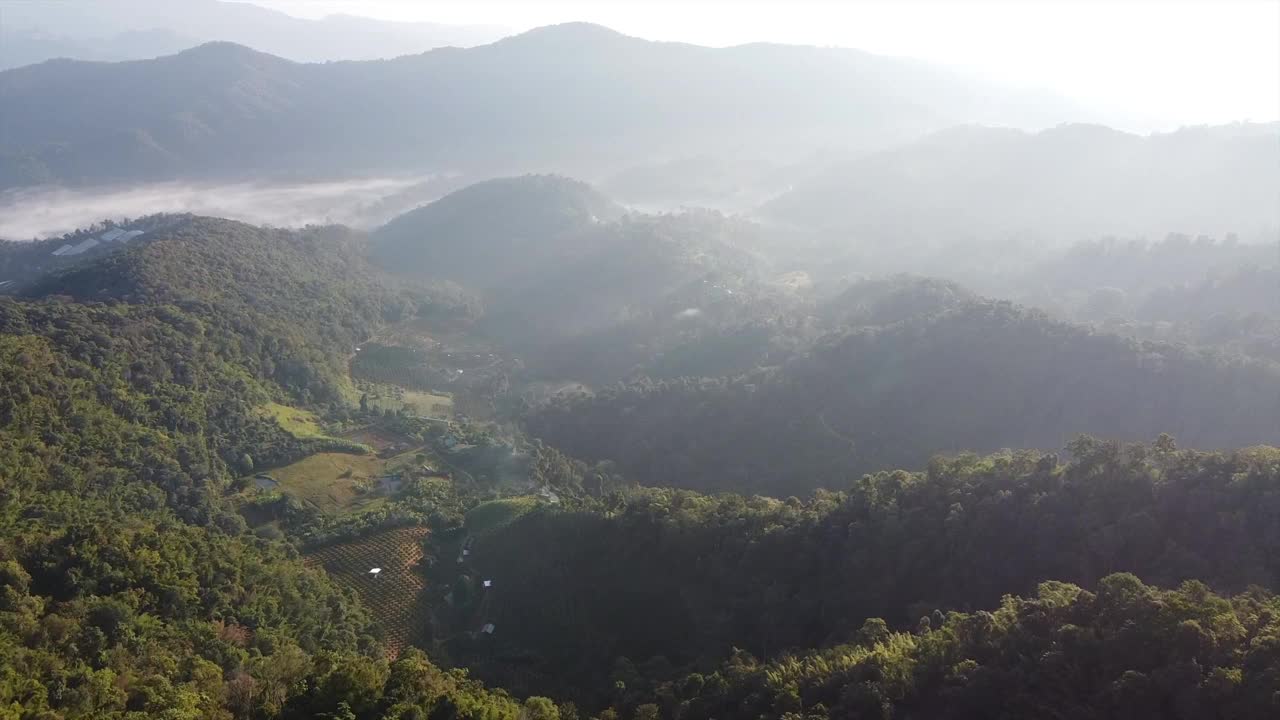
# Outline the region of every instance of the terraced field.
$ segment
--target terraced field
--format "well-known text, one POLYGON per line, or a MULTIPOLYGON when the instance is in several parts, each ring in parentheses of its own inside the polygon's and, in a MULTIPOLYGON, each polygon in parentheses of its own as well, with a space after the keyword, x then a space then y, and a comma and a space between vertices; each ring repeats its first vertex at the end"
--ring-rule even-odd
POLYGON ((363 538, 323 548, 305 555, 304 560, 309 566, 323 569, 338 582, 354 589, 380 626, 389 655, 394 658, 408 646, 415 633, 420 631, 421 614, 416 611, 419 596, 426 584, 416 568, 424 556, 423 541, 430 530, 420 527, 388 530, 363 538), (371 568, 382 568, 377 575, 369 574, 371 568))

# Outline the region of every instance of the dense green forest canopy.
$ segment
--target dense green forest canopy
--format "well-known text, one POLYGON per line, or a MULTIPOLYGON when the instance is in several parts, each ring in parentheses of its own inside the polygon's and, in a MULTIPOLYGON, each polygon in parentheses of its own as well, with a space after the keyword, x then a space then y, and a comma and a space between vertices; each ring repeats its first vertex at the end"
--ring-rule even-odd
POLYGON ((315 394, 317 401, 335 401, 345 372, 345 356, 380 324, 412 316, 431 299, 424 292, 401 289, 366 262, 363 236, 343 227, 310 227, 300 231, 272 230, 214 218, 189 217, 171 225, 161 235, 95 261, 49 276, 26 291, 28 297, 67 296, 81 302, 114 303, 147 306, 177 306, 216 326, 210 333, 215 341, 240 343, 236 351, 250 359, 243 368, 251 374, 266 377, 291 390, 315 394))
MULTIPOLYGON (((1189 582, 1172 591, 1149 587, 1128 573, 1104 577, 1095 593, 1061 582, 1042 583, 1034 595, 1006 598, 990 611, 939 614, 923 619, 912 632, 891 632, 879 619, 869 619, 847 644, 762 662, 740 650, 712 672, 654 681, 641 666, 622 665, 616 672, 614 703, 635 718, 676 718, 775 717, 790 720, 849 718, 923 717, 951 719, 1054 717, 1105 718, 1268 718, 1276 711, 1277 598, 1259 590, 1229 598, 1215 595, 1200 583, 1189 582)), ((600 717, 624 717, 611 708, 600 717)))
POLYGON ((1123 446, 1082 437, 1070 446, 1070 460, 1033 452, 935 459, 924 473, 882 472, 852 482, 837 493, 821 492, 809 500, 701 495, 681 490, 637 490, 610 497, 598 512, 540 510, 478 540, 474 561, 481 574, 502 579, 489 616, 505 631, 493 648, 475 647, 467 660, 480 676, 509 687, 603 703, 618 656, 674 679, 684 672, 705 670, 736 647, 763 658, 853 640, 866 617, 882 617, 894 628, 912 628, 923 615, 994 607, 1006 593, 1034 593, 1037 583, 1054 578, 1092 588, 1108 573, 1128 572, 1167 588, 1196 578, 1223 592, 1242 592, 1251 586, 1276 587, 1280 544, 1280 455, 1268 447, 1226 454, 1178 451, 1167 435, 1152 445, 1123 446))
MULTIPOLYGON (((0 305, 0 717, 29 718, 627 718, 1029 717, 1063 708, 1074 717, 1271 717, 1280 694, 1276 588, 1280 583, 1280 454, 1265 445, 1280 435, 1280 370, 1270 362, 1274 272, 1251 247, 1168 239, 1155 247, 1097 246, 1125 258, 1113 281, 1134 291, 1089 327, 979 295, 950 280, 905 275, 826 285, 769 258, 768 228, 713 212, 625 213, 586 185, 555 176, 526 176, 471 187, 406 216, 371 237, 336 225, 283 230, 188 215, 143 217, 135 242, 65 263, 34 265, 30 254, 7 253, 28 277, 0 305), (412 629, 389 627, 366 588, 313 559, 320 548, 338 555, 388 529, 412 529, 419 591, 404 604, 412 629), (331 514, 276 488, 284 470, 316 456, 388 469, 373 481, 391 489, 351 514, 331 514), (466 407, 483 385, 490 420, 413 413, 371 401, 416 392, 450 407, 466 407), (1145 283, 1143 266, 1176 265, 1182 282, 1145 283), (1218 452, 1178 449, 1166 431, 1193 448, 1258 446, 1218 452)), ((1062 262, 1099 263, 1082 245, 1062 262)), ((1077 304, 1079 283, 1048 288, 1077 304)))
POLYGON ((348 235, 330 230, 271 231, 210 219, 180 219, 150 241, 53 277, 21 298, 0 298, 0 668, 0 707, 7 718, 150 717, 193 718, 316 717, 321 713, 390 713, 448 705, 459 717, 514 717, 518 705, 411 655, 389 665, 365 611, 351 594, 302 564, 292 546, 248 534, 245 521, 224 497, 237 477, 257 466, 271 467, 330 445, 330 439, 299 439, 253 410, 267 400, 339 398, 335 356, 379 322, 415 305, 372 281, 343 249, 348 235))

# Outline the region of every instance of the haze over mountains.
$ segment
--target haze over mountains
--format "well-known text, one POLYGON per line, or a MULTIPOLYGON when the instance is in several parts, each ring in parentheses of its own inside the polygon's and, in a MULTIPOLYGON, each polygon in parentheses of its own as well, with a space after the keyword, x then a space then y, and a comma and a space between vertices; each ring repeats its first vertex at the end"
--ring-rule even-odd
MULTIPOLYGON (((348 61, 428 41, 439 28, 338 20, 302 21, 241 4, 116 1, 25 4, 14 17, 44 17, 58 38, 121 37, 135 50, 181 41, 179 52, 121 62, 57 59, 0 72, 0 342, 0 719, 5 720, 1144 720, 1275 720, 1280 696, 1280 123, 1241 122, 1136 136, 1059 97, 994 86, 943 66, 853 50, 759 43, 719 49, 638 39, 587 22, 549 26, 487 44, 348 61)), ((1232 68, 1230 46, 1198 35, 1198 51, 1232 68)), ((946 31, 976 44, 987 30, 959 17, 946 31)), ((115 54, 112 39, 74 53, 115 54)))
POLYGON ((1070 124, 1034 133, 1010 129, 975 127, 953 128, 896 149, 838 162, 765 205, 763 214, 783 221, 880 240, 1031 237, 1052 240, 1168 232, 1172 228, 1199 233, 1252 232, 1280 226, 1280 172, 1280 123, 1191 128, 1144 137, 1094 125, 1070 124))
POLYGON ((52 2, 7 2, 0 6, 0 70, 61 58, 101 61, 141 60, 171 54, 213 40, 237 42, 299 62, 385 58, 417 53, 436 47, 455 46, 465 47, 492 41, 509 33, 498 26, 454 26, 437 24, 385 22, 362 17, 334 15, 320 20, 304 20, 248 3, 207 0, 60 0, 52 2))
POLYGON ((9 108, 0 125, 0 188, 48 182, 85 183, 271 175, 323 176, 416 171, 558 171, 591 176, 658 157, 704 152, 791 156, 824 147, 874 148, 960 123, 998 123, 1040 127, 1079 113, 1060 100, 997 88, 928 64, 847 50, 761 44, 721 49, 637 40, 595 25, 571 24, 539 29, 480 48, 439 50, 385 61, 307 65, 228 43, 209 44, 153 60, 114 64, 58 61, 0 73, 0 100, 9 108))

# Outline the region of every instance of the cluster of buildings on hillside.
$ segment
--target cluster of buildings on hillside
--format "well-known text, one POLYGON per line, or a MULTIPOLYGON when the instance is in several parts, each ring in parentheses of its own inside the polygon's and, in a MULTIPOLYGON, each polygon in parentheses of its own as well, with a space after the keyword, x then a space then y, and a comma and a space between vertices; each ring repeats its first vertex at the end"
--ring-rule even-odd
POLYGON ((126 243, 143 234, 141 230, 132 230, 128 231, 118 228, 113 228, 96 237, 91 237, 74 245, 67 243, 53 251, 51 255, 62 257, 80 254, 105 243, 126 243))

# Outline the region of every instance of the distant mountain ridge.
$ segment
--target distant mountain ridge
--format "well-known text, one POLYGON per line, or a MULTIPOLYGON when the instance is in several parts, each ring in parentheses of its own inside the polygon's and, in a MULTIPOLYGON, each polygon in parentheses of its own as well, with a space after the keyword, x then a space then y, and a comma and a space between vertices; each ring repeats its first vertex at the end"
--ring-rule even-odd
POLYGON ((0 29, 0 69, 18 67, 57 58, 97 61, 141 60, 169 54, 212 40, 231 41, 252 46, 297 61, 312 62, 388 58, 448 46, 471 46, 492 41, 509 33, 503 27, 484 25, 448 25, 432 23, 392 22, 347 15, 333 15, 316 20, 295 17, 250 3, 215 0, 60 0, 56 2, 6 3, 0 29))
POLYGON ((1174 229, 1218 234, 1280 228, 1280 123, 1244 124, 1189 128, 1145 137, 1095 125, 1065 124, 1033 134, 1010 128, 953 127, 899 148, 842 161, 765 205, 761 212, 767 217, 826 232, 835 231, 874 241, 931 240, 965 237, 996 239, 1020 235, 1070 241, 1112 235, 1164 234, 1174 229))
POLYGON ((0 72, 0 188, 46 183, 81 184, 256 175, 326 175, 442 169, 500 174, 551 170, 589 177, 610 173, 649 158, 700 152, 746 151, 790 157, 828 145, 873 149, 966 121, 1041 126, 1081 113, 1063 102, 1002 90, 930 65, 851 50, 759 44, 720 49, 639 40, 584 22, 542 28, 474 49, 446 48, 384 61, 299 64, 227 43, 210 44, 154 60, 111 64, 59 61, 0 72))

